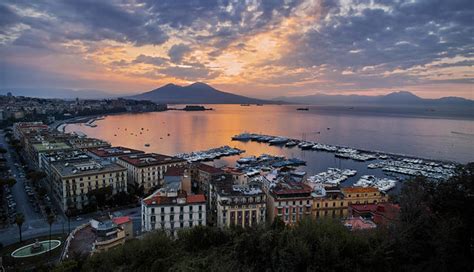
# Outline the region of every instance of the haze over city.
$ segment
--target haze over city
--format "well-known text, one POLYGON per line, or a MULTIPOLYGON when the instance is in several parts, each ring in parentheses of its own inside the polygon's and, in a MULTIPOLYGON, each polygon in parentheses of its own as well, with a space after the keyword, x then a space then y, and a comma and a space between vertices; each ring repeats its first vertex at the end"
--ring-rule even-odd
POLYGON ((35 88, 43 90, 50 88, 100 90, 116 95, 135 94, 151 90, 168 83, 184 85, 197 81, 205 82, 225 91, 257 98, 309 95, 314 93, 379 95, 401 90, 408 91, 425 98, 438 98, 444 96, 457 96, 473 99, 473 36, 474 31, 472 1, 230 1, 118 1, 3 1, 0 5, 0 85, 2 89, 35 88))

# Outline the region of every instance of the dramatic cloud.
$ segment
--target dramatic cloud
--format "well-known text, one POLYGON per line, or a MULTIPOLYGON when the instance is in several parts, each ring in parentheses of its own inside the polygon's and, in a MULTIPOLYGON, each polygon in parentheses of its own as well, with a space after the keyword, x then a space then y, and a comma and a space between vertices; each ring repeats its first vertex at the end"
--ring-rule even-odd
POLYGON ((276 0, 272 1, 260 0, 237 1, 225 0, 182 1, 170 0, 112 0, 106 1, 78 0, 46 1, 7 0, 0 3, 0 46, 1 66, 0 87, 24 87, 101 88, 121 92, 134 92, 147 90, 169 82, 186 83, 197 80, 204 81, 225 89, 257 97, 272 97, 284 95, 302 95, 316 92, 339 93, 379 93, 401 89, 414 91, 423 96, 458 95, 473 99, 472 84, 474 80, 474 8, 471 0, 419 0, 415 1, 365 0, 276 0), (25 80, 24 71, 28 71, 34 81, 25 80))

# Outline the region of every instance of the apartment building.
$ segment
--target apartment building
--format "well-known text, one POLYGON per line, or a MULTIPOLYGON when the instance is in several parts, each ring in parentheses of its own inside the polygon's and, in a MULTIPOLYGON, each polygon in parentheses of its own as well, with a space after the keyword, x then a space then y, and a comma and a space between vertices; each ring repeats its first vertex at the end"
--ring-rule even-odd
POLYGON ((176 235, 178 230, 200 225, 206 225, 206 200, 203 194, 194 195, 188 194, 184 191, 167 190, 163 188, 142 200, 142 206, 141 210, 142 220, 142 231, 165 230, 171 235, 176 235))
POLYGON ((321 218, 343 218, 347 217, 348 213, 348 207, 347 200, 345 200, 344 195, 339 187, 322 187, 315 190, 312 192, 313 197, 312 216, 318 219, 321 218))
POLYGON ((345 187, 341 189, 341 190, 348 205, 355 204, 374 204, 387 201, 388 197, 383 193, 376 188, 370 187, 345 187))
POLYGON ((209 209, 212 214, 212 224, 221 227, 239 226, 244 228, 257 225, 266 221, 266 195, 262 190, 260 185, 256 184, 241 185, 232 183, 227 180, 222 181, 212 181, 210 185, 210 196, 211 200, 209 209))
POLYGON ((183 166, 187 164, 186 160, 161 154, 151 153, 144 154, 137 154, 118 157, 117 163, 121 165, 127 169, 128 182, 137 187, 143 187, 145 192, 149 192, 150 190, 163 184, 163 180, 164 174, 169 167, 183 166))
POLYGON ((286 225, 294 225, 307 216, 311 216, 313 202, 312 191, 311 187, 305 184, 296 182, 282 182, 273 184, 268 188, 267 195, 267 213, 268 221, 273 222, 278 216, 286 225))
POLYGON ((71 162, 60 161, 51 163, 51 173, 50 182, 52 183, 53 195, 61 205, 63 210, 74 209, 80 210, 90 203, 89 193, 103 188, 108 194, 113 195, 118 193, 127 191, 127 179, 126 168, 117 164, 106 161, 100 161, 92 159, 85 159, 71 162))

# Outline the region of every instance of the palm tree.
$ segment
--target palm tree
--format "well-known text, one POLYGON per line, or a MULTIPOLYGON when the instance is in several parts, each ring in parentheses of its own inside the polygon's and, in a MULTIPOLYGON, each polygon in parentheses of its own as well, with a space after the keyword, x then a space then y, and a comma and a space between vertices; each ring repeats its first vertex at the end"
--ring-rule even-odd
POLYGON ((51 257, 51 232, 52 224, 54 223, 55 219, 55 217, 53 213, 49 213, 47 219, 47 221, 49 225, 49 254, 51 257))
POLYGON ((17 213, 15 218, 15 222, 17 225, 19 229, 20 242, 22 242, 22 229, 21 229, 23 222, 24 224, 25 219, 24 215, 21 213, 17 213))

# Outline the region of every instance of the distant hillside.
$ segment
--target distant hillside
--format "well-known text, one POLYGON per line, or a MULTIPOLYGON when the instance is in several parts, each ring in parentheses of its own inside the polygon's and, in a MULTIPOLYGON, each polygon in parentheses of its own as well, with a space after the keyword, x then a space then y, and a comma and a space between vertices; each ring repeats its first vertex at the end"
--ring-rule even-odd
POLYGON ((255 104, 259 103, 263 104, 274 103, 276 102, 251 98, 220 91, 204 83, 197 82, 187 86, 181 86, 173 84, 169 84, 148 92, 128 97, 130 98, 140 100, 148 100, 159 103, 178 104, 255 104))
POLYGON ((320 94, 305 96, 281 97, 276 98, 273 100, 283 101, 291 103, 296 103, 316 105, 336 105, 340 106, 345 105, 395 105, 418 106, 474 106, 474 101, 458 97, 447 97, 436 99, 429 99, 421 98, 407 91, 401 91, 395 92, 386 95, 376 96, 348 95, 328 95, 320 94))
POLYGON ((6 95, 9 91, 15 96, 20 96, 42 98, 74 99, 76 98, 85 99, 101 99, 114 98, 119 96, 119 95, 106 92, 98 90, 93 90, 83 89, 79 90, 71 89, 49 88, 5 88, 0 90, 0 95, 6 95))

